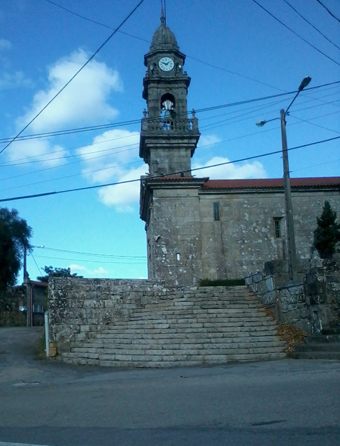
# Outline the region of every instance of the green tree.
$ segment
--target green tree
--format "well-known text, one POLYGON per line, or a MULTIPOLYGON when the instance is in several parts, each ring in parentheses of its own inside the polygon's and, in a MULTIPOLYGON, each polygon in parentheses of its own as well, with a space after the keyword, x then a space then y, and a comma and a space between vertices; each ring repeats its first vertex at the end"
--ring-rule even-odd
POLYGON ((17 210, 13 209, 11 211, 5 208, 0 208, 0 290, 2 291, 15 284, 17 275, 21 267, 25 249, 28 250, 32 248, 29 242, 32 235, 32 229, 25 220, 20 218, 17 210))
POLYGON ((43 269, 46 274, 45 276, 41 276, 37 277, 38 280, 42 282, 48 282, 49 277, 82 277, 77 275, 76 273, 72 274, 71 273, 71 269, 69 268, 57 268, 50 266, 45 266, 43 269))
POLYGON ((336 243, 340 241, 340 224, 335 223, 337 219, 337 214, 331 207, 329 202, 325 201, 322 214, 320 218, 317 218, 317 227, 314 232, 314 246, 318 251, 321 258, 330 258, 334 255, 336 243))

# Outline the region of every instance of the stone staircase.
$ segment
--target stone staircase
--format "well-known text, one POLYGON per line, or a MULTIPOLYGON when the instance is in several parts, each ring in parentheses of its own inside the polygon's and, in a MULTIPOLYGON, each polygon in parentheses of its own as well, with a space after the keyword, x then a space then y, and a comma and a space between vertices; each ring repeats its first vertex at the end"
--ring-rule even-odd
POLYGON ((295 351, 289 354, 290 357, 296 359, 321 359, 340 360, 340 325, 323 329, 320 334, 311 336, 305 339, 303 343, 294 347, 295 351))
POLYGON ((178 296, 171 299, 156 299, 134 310, 128 318, 116 321, 114 325, 107 326, 84 341, 71 342, 69 352, 62 352, 62 360, 73 364, 130 367, 166 367, 220 364, 238 361, 253 361, 285 358, 285 343, 279 339, 275 322, 265 311, 255 296, 247 287, 203 287, 184 291, 178 296))

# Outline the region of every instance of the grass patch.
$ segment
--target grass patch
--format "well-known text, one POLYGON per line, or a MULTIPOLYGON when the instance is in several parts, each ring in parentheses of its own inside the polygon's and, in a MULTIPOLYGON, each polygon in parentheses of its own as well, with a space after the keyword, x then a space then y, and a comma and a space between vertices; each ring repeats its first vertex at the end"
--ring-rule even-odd
POLYGON ((229 287, 240 286, 245 285, 245 279, 227 279, 223 280, 221 279, 219 280, 201 279, 199 283, 199 285, 203 287, 206 286, 211 286, 209 287, 218 286, 224 286, 229 287))

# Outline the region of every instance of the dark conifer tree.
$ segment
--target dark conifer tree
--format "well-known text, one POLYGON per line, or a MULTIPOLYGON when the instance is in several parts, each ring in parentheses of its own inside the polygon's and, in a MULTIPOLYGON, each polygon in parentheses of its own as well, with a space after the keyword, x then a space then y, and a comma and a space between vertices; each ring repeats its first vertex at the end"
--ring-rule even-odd
POLYGON ((318 251, 321 258, 330 258, 334 255, 336 243, 340 241, 340 224, 337 224, 337 214, 331 207, 329 202, 325 201, 322 214, 320 218, 317 218, 317 227, 314 232, 314 246, 318 251))

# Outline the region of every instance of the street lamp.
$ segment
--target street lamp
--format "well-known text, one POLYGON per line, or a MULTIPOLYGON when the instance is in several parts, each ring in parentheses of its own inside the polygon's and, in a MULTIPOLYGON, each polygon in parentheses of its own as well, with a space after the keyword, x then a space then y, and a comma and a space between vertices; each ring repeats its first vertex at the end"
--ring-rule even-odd
POLYGON ((288 265, 289 279, 294 282, 297 280, 297 262, 296 251, 295 236, 293 216, 293 212, 291 194, 290 176, 289 167, 288 153, 286 131, 286 117, 290 108, 299 94, 310 82, 311 78, 308 76, 303 78, 296 94, 286 110, 282 109, 280 111, 280 118, 276 118, 265 121, 265 120, 257 122, 256 125, 261 127, 268 122, 278 119, 280 119, 281 123, 282 152, 283 160, 284 186, 287 233, 288 257, 288 265))

